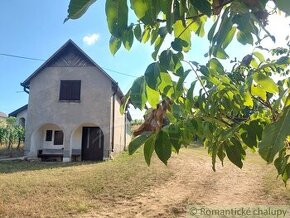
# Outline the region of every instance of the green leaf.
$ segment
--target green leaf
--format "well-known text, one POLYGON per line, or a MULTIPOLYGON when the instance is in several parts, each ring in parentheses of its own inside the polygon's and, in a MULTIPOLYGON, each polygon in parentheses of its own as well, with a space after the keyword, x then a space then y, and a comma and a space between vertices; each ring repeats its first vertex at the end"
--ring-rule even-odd
POLYGON ((210 29, 208 33, 208 39, 211 43, 212 42, 214 34, 216 30, 217 25, 219 21, 219 16, 218 18, 215 22, 210 29))
POLYGON ((190 87, 188 91, 186 96, 191 106, 194 104, 193 94, 195 86, 197 82, 197 80, 196 80, 192 82, 190 87))
POLYGON ((290 163, 288 163, 285 168, 282 178, 285 184, 286 187, 286 183, 290 177, 290 163))
POLYGON ((172 85, 172 80, 170 75, 168 74, 170 73, 165 72, 161 72, 160 75, 161 78, 161 82, 159 86, 158 85, 158 90, 162 92, 164 92, 164 89, 169 86, 171 87, 172 85))
POLYGON ((142 32, 140 24, 137 24, 134 29, 134 35, 136 39, 140 42, 141 42, 142 38, 142 32))
POLYGON ((168 160, 171 156, 171 151, 172 153, 171 146, 171 145, 169 137, 167 133, 162 130, 157 133, 155 144, 155 151, 159 159, 166 165, 168 160))
POLYGON ((253 55, 258 58, 260 62, 266 61, 265 60, 265 59, 263 55, 264 54, 260 54, 262 53, 255 51, 257 52, 253 52, 253 55))
POLYGON ((145 28, 145 29, 142 35, 142 41, 141 39, 142 43, 146 43, 150 38, 150 34, 151 30, 150 28, 145 28))
POLYGON ((130 94, 130 98, 132 105, 136 108, 140 108, 138 109, 143 110, 145 106, 146 100, 145 85, 145 81, 144 76, 137 78, 134 82, 130 90, 131 90, 130 94))
POLYGON ((181 141, 180 141, 182 134, 181 136, 181 131, 179 127, 177 126, 179 125, 171 124, 168 129, 168 132, 171 144, 172 144, 176 151, 178 153, 181 147, 181 141))
POLYGON ((224 74, 224 70, 223 66, 216 58, 212 58, 209 62, 208 65, 210 70, 211 70, 220 74, 224 74))
POLYGON ((238 31, 237 35, 237 39, 240 43, 244 45, 249 44, 253 45, 253 37, 251 33, 250 32, 246 32, 238 31))
POLYGON ((278 88, 277 84, 273 81, 273 79, 260 72, 257 72, 253 74, 253 78, 257 84, 261 86, 264 90, 270 93, 278 93, 278 88))
POLYGON ((213 46, 212 49, 212 54, 216 57, 220 59, 226 59, 230 57, 226 54, 226 53, 223 48, 217 46, 213 46))
POLYGON ((131 90, 129 90, 127 94, 122 98, 122 103, 120 107, 120 113, 123 114, 124 114, 125 110, 126 110, 127 106, 128 103, 130 98, 130 94, 131 90))
POLYGON ((124 32, 122 36, 122 39, 124 47, 128 50, 130 50, 132 46, 134 38, 133 30, 131 29, 129 29, 125 31, 124 32))
POLYGON ((280 10, 285 12, 286 14, 290 15, 290 1, 286 0, 277 0, 275 1, 277 6, 280 10))
POLYGON ((154 42, 158 39, 157 38, 159 35, 159 28, 153 28, 151 32, 151 40, 150 41, 151 45, 155 43, 154 42))
POLYGON ((232 27, 231 29, 227 34, 223 42, 222 43, 221 47, 224 49, 230 44, 234 36, 236 31, 236 27, 232 27))
POLYGON ((156 135, 154 134, 152 134, 147 140, 144 145, 144 154, 145 160, 148 166, 150 165, 152 155, 154 151, 155 147, 155 143, 156 135))
POLYGON ((253 120, 252 122, 251 120, 249 124, 243 124, 241 127, 241 132, 242 130, 241 137, 243 141, 247 146, 251 148, 256 147, 257 147, 258 144, 257 143, 260 138, 261 140, 261 136, 263 131, 263 127, 259 124, 258 120, 253 120))
POLYGON ((248 91, 244 93, 244 105, 250 107, 248 108, 253 108, 254 103, 252 98, 249 92, 248 91))
POLYGON ((252 83, 251 89, 251 93, 253 96, 257 96, 260 97, 264 102, 266 99, 266 92, 263 88, 256 86, 255 87, 252 83))
POLYGON ((160 64, 162 68, 163 69, 173 71, 174 68, 173 53, 171 50, 166 50, 161 53, 159 58, 160 64))
POLYGON ((71 0, 69 4, 68 12, 68 16, 67 17, 64 21, 65 22, 70 19, 77 19, 81 17, 94 2, 96 2, 96 0, 71 0))
POLYGON ((185 41, 179 38, 175 38, 173 42, 171 44, 172 48, 176 51, 180 52, 183 51, 183 47, 186 47, 184 48, 188 47, 189 44, 185 41))
POLYGON ((160 68, 158 63, 156 62, 152 63, 147 67, 147 68, 144 75, 145 77, 146 82, 149 87, 154 90, 158 90, 158 87, 161 82, 160 73, 160 68))
POLYGON ((194 8, 195 8, 201 12, 201 13, 205 14, 209 17, 210 17, 212 13, 211 8, 211 4, 206 0, 192 0, 190 1, 194 8))
POLYGON ((272 162, 276 154, 280 151, 285 147, 285 142, 286 138, 290 135, 290 107, 284 108, 284 112, 280 119, 276 122, 267 125, 263 131, 262 140, 259 145, 259 153, 263 159, 270 163, 272 162))
POLYGON ((155 42, 154 47, 155 51, 152 53, 152 57, 155 61, 156 59, 156 58, 160 48, 161 48, 161 46, 164 40, 164 37, 158 36, 155 42))
POLYGON ((121 40, 118 38, 112 35, 110 39, 109 45, 110 51, 114 56, 119 49, 120 49, 121 45, 121 40))
POLYGON ((276 62, 276 64, 281 65, 286 65, 284 64, 289 65, 290 63, 290 58, 287 56, 282 56, 284 57, 280 57, 276 62))
MULTIPOLYGON (((191 44, 191 32, 189 26, 192 23, 187 23, 187 25, 188 26, 184 27, 182 22, 183 21, 179 20, 175 22, 173 26, 174 33, 174 37, 183 40, 178 42, 178 43, 182 42, 183 46, 183 50, 186 52, 187 51, 189 51, 191 44), (185 44, 181 41, 186 41, 184 42, 188 44, 187 45, 186 47, 184 46, 185 44)), ((176 40, 173 41, 176 42, 176 40)))
POLYGON ((106 11, 107 21, 108 27, 111 34, 116 37, 120 38, 125 30, 127 29, 128 17, 128 11, 127 0, 106 0, 105 11, 106 11))
POLYGON ((234 138, 231 138, 230 141, 230 143, 225 143, 224 145, 226 152, 227 155, 230 161, 240 168, 244 167, 243 166, 242 157, 244 153, 244 150, 243 150, 241 145, 239 141, 234 138))
POLYGON ((174 8, 174 0, 167 0, 167 4, 166 13, 165 12, 166 16, 166 26, 167 30, 171 35, 172 31, 173 17, 174 16, 173 12, 174 8))
POLYGON ((139 19, 146 25, 152 25, 155 23, 157 14, 156 11, 156 4, 155 0, 130 0, 131 4, 131 7, 134 11, 138 19, 139 19))
POLYGON ((147 99, 149 103, 152 107, 153 108, 157 108, 157 106, 160 100, 160 97, 159 92, 152 89, 148 86, 146 86, 146 93, 147 99))
POLYGON ((128 147, 129 155, 131 155, 140 147, 146 142, 148 138, 148 134, 143 134, 133 139, 130 143, 128 147))

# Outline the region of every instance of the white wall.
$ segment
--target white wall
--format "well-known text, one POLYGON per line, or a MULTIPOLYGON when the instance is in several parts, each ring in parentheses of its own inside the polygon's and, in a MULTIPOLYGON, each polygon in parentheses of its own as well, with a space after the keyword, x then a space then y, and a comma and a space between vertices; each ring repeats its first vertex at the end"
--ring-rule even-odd
MULTIPOLYGON (((41 126, 47 123, 52 123, 64 128, 63 128, 65 137, 64 144, 65 155, 70 156, 71 149, 70 145, 71 141, 71 136, 74 130, 78 128, 83 123, 91 123, 101 128, 104 134, 104 156, 108 157, 110 149, 110 122, 112 87, 111 81, 95 67, 49 67, 46 68, 34 78, 30 81, 30 91, 27 118, 26 131, 26 145, 25 149, 30 151, 30 155, 35 156, 36 152, 32 150, 35 149, 32 145, 31 135, 41 126), (81 80, 81 99, 79 103, 71 102, 59 102, 60 80, 81 80)), ((73 145, 74 148, 80 145, 76 144, 80 137, 75 136, 76 140, 73 145)))

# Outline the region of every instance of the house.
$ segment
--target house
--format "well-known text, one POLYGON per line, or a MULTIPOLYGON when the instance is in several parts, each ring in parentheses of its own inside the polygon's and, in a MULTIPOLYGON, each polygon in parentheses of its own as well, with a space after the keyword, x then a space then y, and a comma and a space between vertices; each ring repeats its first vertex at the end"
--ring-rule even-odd
POLYGON ((7 115, 5 113, 1 112, 0 113, 0 120, 3 120, 7 118, 7 115))
POLYGON ((59 155, 64 162, 71 161, 75 156, 82 160, 103 160, 108 158, 118 152, 123 151, 130 140, 128 125, 131 119, 130 114, 126 112, 123 116, 119 111, 123 94, 115 81, 71 40, 69 40, 42 65, 24 81, 21 85, 29 95, 29 100, 28 104, 16 110, 8 115, 16 117, 19 124, 25 127, 25 155, 32 158, 46 154, 49 156, 59 155))

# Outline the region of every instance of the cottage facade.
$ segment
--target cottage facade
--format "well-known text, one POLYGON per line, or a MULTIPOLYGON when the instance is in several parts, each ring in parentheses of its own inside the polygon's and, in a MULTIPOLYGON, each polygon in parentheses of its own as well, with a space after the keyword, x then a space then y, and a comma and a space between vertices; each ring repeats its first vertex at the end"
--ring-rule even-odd
POLYGON ((50 58, 37 70, 21 84, 29 95, 29 100, 28 105, 11 113, 10 116, 16 116, 19 123, 25 126, 25 154, 31 157, 37 157, 40 150, 59 149, 63 151, 63 161, 70 161, 74 150, 81 150, 81 160, 102 160, 110 157, 110 155, 124 150, 130 139, 128 126, 130 116, 120 114, 119 109, 123 95, 115 81, 79 48, 73 41, 69 40, 50 58))

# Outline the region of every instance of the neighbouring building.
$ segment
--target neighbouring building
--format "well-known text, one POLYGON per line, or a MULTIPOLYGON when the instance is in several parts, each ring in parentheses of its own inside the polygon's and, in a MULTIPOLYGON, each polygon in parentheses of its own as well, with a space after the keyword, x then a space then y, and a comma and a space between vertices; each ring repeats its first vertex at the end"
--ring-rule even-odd
POLYGON ((123 94, 115 81, 71 40, 69 40, 21 84, 29 96, 28 104, 16 110, 8 115, 16 117, 19 124, 25 127, 25 155, 31 158, 46 154, 49 156, 59 155, 64 162, 71 161, 73 157, 79 155, 79 159, 84 160, 103 160, 108 158, 112 155, 124 150, 130 139, 128 126, 131 119, 129 112, 122 115, 119 111, 123 94))
POLYGON ((6 119, 7 117, 7 115, 5 113, 1 112, 0 113, 0 121, 2 119, 6 119))

